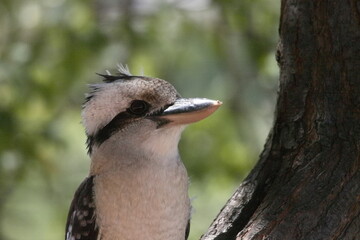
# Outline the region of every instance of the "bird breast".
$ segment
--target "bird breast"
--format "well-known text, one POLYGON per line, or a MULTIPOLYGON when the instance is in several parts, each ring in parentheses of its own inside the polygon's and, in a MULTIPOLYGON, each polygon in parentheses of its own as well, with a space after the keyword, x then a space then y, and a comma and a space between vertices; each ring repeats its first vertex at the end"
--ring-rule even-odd
POLYGON ((139 166, 130 166, 126 168, 106 172, 96 176, 94 189, 97 220, 100 232, 100 236, 102 240, 118 240, 120 235, 122 240, 146 239, 149 240, 180 240, 184 239, 186 226, 190 215, 190 202, 188 196, 188 178, 186 170, 180 159, 175 159, 171 164, 159 165, 153 162, 139 166))

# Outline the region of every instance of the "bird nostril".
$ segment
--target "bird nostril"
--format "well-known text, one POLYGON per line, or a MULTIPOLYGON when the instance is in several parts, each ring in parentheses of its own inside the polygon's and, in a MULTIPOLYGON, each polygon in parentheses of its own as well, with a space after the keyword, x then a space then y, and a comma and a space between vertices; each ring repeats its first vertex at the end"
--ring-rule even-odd
POLYGON ((152 116, 156 116, 160 115, 168 108, 173 105, 175 104, 173 103, 169 104, 168 104, 156 111, 150 114, 152 116))
POLYGON ((168 104, 163 107, 162 110, 163 111, 170 107, 171 106, 175 104, 173 103, 169 104, 168 104))

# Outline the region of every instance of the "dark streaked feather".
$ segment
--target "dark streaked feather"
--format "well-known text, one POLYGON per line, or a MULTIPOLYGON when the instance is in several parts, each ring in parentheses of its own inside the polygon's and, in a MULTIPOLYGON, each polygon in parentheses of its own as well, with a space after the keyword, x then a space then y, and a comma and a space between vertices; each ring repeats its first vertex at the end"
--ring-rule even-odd
POLYGON ((98 236, 98 229, 96 225, 95 206, 94 198, 93 196, 94 176, 90 176, 83 181, 75 193, 74 197, 72 201, 68 215, 66 226, 66 231, 65 240, 96 240, 98 236))
POLYGON ((128 66, 126 65, 119 64, 117 65, 118 69, 118 74, 116 75, 110 75, 112 74, 108 71, 105 72, 109 73, 106 75, 97 73, 97 75, 98 75, 104 78, 103 82, 104 81, 106 83, 110 83, 114 81, 122 79, 125 80, 131 79, 133 77, 129 70, 128 66))
POLYGON ((87 140, 87 144, 88 152, 90 155, 92 152, 92 147, 95 145, 99 146, 100 145, 109 138, 116 132, 122 129, 127 125, 134 120, 134 116, 129 113, 125 111, 118 114, 106 125, 103 127, 97 132, 92 136, 88 136, 87 140))
MULTIPOLYGON (((128 75, 125 73, 121 72, 117 75, 113 75, 107 74, 108 75, 97 73, 96 74, 102 77, 103 77, 103 82, 107 83, 111 83, 117 80, 129 80, 134 77, 136 77, 137 76, 128 75)), ((98 92, 101 89, 99 84, 93 84, 95 85, 90 85, 90 89, 91 89, 90 93, 86 94, 85 100, 83 104, 83 108, 95 95, 97 91, 98 92)))
POLYGON ((157 116, 161 115, 166 108, 171 105, 168 105, 163 108, 156 111, 150 114, 145 114, 141 116, 136 115, 132 114, 128 111, 121 112, 114 117, 110 122, 100 129, 93 135, 88 135, 86 143, 87 144, 88 154, 91 155, 93 146, 95 145, 99 146, 117 132, 125 128, 129 124, 136 120, 137 118, 146 116, 150 119, 157 123, 157 129, 171 122, 167 119, 157 118, 157 116))
POLYGON ((114 117, 111 121, 99 130, 93 135, 88 135, 86 143, 87 144, 88 154, 91 155, 93 146, 95 145, 99 146, 117 132, 125 128, 129 124, 136 120, 137 118, 146 116, 157 123, 157 129, 165 125, 171 121, 164 119, 160 118, 156 118, 156 116, 161 115, 165 108, 159 110, 149 115, 144 114, 143 116, 140 116, 132 114, 127 111, 121 112, 114 117))
POLYGON ((92 149, 95 143, 94 138, 91 134, 90 136, 87 136, 86 144, 87 146, 88 154, 91 155, 92 153, 92 149))
POLYGON ((190 229, 190 220, 189 218, 188 222, 185 233, 185 240, 187 240, 189 235, 190 229))
POLYGON ((124 74, 125 73, 120 73, 117 75, 108 75, 97 73, 96 74, 104 78, 103 80, 105 83, 109 83, 113 82, 117 80, 128 80, 132 78, 133 78, 133 76, 124 74))
POLYGON ((90 85, 90 87, 91 91, 87 94, 86 95, 85 100, 82 106, 83 106, 84 109, 85 107, 85 106, 95 95, 100 89, 100 87, 96 85, 90 85))

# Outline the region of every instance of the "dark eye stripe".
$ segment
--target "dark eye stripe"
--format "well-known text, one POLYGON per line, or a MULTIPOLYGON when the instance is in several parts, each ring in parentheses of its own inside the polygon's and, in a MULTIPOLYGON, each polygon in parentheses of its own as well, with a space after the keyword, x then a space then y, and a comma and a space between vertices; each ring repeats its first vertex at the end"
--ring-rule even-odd
MULTIPOLYGON (((99 130, 93 135, 89 135, 87 138, 87 142, 88 154, 91 155, 93 146, 95 145, 99 146, 112 136, 112 135, 121 130, 134 121, 140 117, 144 117, 148 112, 148 108, 151 106, 145 102, 146 106, 144 110, 141 106, 141 110, 137 109, 127 110, 118 114, 106 125, 99 130), (133 112, 136 111, 136 113, 133 112)), ((166 107, 148 116, 148 118, 157 123, 157 128, 160 128, 170 122, 165 119, 157 118, 156 116, 163 112, 166 107)), ((140 101, 139 99, 135 101, 140 101)))
POLYGON ((134 121, 134 116, 127 112, 122 112, 118 114, 110 121, 110 122, 98 131, 93 135, 89 136, 88 137, 87 141, 88 153, 91 154, 92 150, 92 148, 95 144, 99 146, 100 145, 105 141, 110 138, 113 134, 122 129, 127 125, 133 121, 134 121))

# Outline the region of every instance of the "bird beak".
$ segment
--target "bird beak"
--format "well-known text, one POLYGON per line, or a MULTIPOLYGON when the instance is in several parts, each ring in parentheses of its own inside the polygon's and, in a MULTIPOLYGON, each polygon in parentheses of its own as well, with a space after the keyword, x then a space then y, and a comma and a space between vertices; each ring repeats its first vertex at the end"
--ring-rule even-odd
POLYGON ((204 98, 191 98, 187 99, 183 98, 178 98, 174 103, 174 104, 165 109, 159 117, 165 120, 169 121, 169 124, 174 125, 183 125, 188 124, 202 120, 210 115, 219 108, 223 103, 217 100, 212 100, 204 98))

